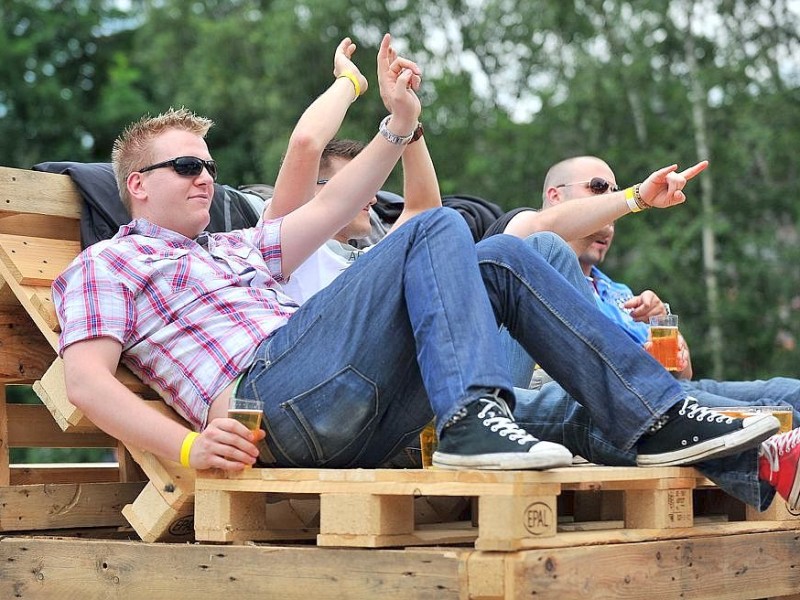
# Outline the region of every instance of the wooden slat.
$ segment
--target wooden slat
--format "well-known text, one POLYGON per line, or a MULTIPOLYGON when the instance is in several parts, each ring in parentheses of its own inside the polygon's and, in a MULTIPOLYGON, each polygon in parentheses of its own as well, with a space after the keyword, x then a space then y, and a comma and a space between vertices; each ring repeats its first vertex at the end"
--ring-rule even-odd
POLYGON ((85 433, 65 433, 55 422, 47 407, 39 404, 7 404, 8 413, 9 447, 74 448, 114 448, 118 444, 116 439, 98 430, 85 433))
POLYGON ((581 598, 601 599, 635 598, 684 598, 724 600, 765 598, 793 593, 800 589, 800 574, 794 566, 800 549, 800 540, 794 531, 785 531, 742 535, 718 535, 705 538, 694 537, 688 540, 659 541, 633 544, 615 544, 587 547, 577 547, 521 552, 510 557, 506 574, 507 579, 506 598, 558 599, 575 597, 579 589, 581 598))
POLYGON ((0 259, 0 277, 3 281, 4 285, 9 287, 17 301, 28 315, 28 320, 33 322, 33 323, 53 350, 57 350, 58 346, 58 335, 54 330, 52 313, 41 315, 38 306, 34 304, 31 298, 34 291, 44 289, 20 285, 16 280, 15 276, 9 269, 4 261, 0 259))
POLYGON ((64 528, 120 526, 127 525, 121 512, 123 507, 134 500, 143 487, 145 483, 89 483, 87 484, 55 484, 15 486, 0 488, 0 531, 29 531, 64 528))
POLYGON ((10 468, 8 434, 8 427, 6 393, 5 385, 0 384, 0 487, 8 486, 10 482, 10 468))
POLYGON ((452 495, 475 496, 507 495, 525 491, 529 486, 534 493, 539 485, 558 484, 568 487, 591 483, 597 488, 612 487, 619 489, 617 483, 624 482, 627 489, 668 489, 671 485, 663 482, 677 479, 681 486, 693 487, 696 480, 696 471, 690 467, 612 467, 596 466, 580 467, 574 466, 543 471, 484 471, 474 470, 456 471, 433 469, 297 469, 272 468, 268 469, 247 469, 240 472, 204 471, 198 472, 197 489, 275 492, 285 493, 362 493, 396 495, 452 495))
POLYGON ((37 286, 50 286, 53 281, 81 251, 80 242, 67 240, 58 240, 36 237, 30 237, 4 234, 0 234, 0 258, 20 285, 37 286))
POLYGON ((29 235, 53 239, 80 240, 79 220, 72 218, 30 214, 18 214, 0 213, 0 234, 29 235))
POLYGON ((36 464, 11 464, 11 485, 57 484, 110 483, 119 482, 119 469, 117 463, 111 462, 107 463, 58 463, 36 464))
POLYGON ((23 286, 23 290, 27 292, 32 305, 48 327, 55 333, 60 333, 60 325, 52 298, 51 287, 29 287, 23 286))
MULTIPOLYGON (((56 358, 41 378, 33 384, 33 390, 46 406, 61 429, 67 432, 75 432, 96 431, 97 427, 83 415, 82 411, 69 401, 66 391, 63 362, 62 358, 56 358)), ((142 397, 149 399, 157 397, 154 391, 139 380, 127 369, 120 366, 117 372, 117 377, 128 389, 142 397)), ((154 408, 161 410, 162 405, 167 411, 174 413, 159 399, 151 404, 154 408)))
POLYGON ((26 310, 20 305, 7 305, 0 305, 0 383, 30 383, 43 376, 55 357, 55 351, 31 320, 26 310))
POLYGON ((63 217, 74 220, 80 219, 82 198, 77 188, 69 176, 0 166, 0 213, 28 213, 63 217))
MULTIPOLYGON (((465 600, 467 561, 472 552, 457 550, 365 551, 270 546, 266 547, 248 546, 214 547, 192 544, 149 544, 138 542, 6 537, 0 540, 0 598, 20 596, 28 599, 129 598, 147 598, 153 600, 173 600, 193 598, 227 598, 233 599, 270 598, 288 600, 367 598, 399 600, 465 600)), ((482 566, 500 568, 502 563, 482 562, 482 566)), ((470 574, 472 579, 480 576, 477 571, 470 574)))
POLYGON ((193 495, 188 498, 192 501, 176 506, 169 503, 162 494, 162 490, 158 489, 154 483, 150 482, 146 484, 144 488, 134 501, 123 508, 122 514, 144 542, 184 542, 194 540, 194 508, 193 495))

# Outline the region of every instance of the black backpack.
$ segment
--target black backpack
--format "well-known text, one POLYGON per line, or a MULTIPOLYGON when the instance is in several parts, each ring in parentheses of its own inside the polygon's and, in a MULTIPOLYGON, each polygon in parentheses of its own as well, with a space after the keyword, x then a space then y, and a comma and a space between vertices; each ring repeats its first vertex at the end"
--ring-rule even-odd
POLYGON ((486 231, 504 212, 498 205, 483 198, 477 196, 464 194, 442 196, 442 202, 443 206, 452 208, 458 211, 466 221, 476 243, 481 239, 486 231))

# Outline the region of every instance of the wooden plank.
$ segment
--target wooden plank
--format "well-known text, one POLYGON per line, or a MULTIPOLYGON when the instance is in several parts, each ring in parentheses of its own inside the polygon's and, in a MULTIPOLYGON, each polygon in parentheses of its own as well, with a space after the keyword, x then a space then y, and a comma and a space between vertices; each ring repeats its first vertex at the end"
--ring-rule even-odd
POLYGON ((627 598, 690 598, 719 600, 768 597, 795 593, 800 587, 800 572, 794 567, 800 548, 800 538, 795 531, 729 535, 635 544, 617 544, 580 548, 567 548, 520 552, 510 556, 506 576, 506 599, 536 598, 542 600, 581 597, 595 600, 627 598))
MULTIPOLYGON (((48 409, 60 428, 66 432, 81 432, 98 431, 98 429, 67 397, 63 362, 62 358, 56 358, 38 381, 34 382, 33 387, 34 391, 48 409)), ((155 392, 140 381, 128 370, 120 366, 117 372, 117 378, 132 391, 145 398, 151 398, 155 396, 155 392)), ((175 413, 160 400, 149 403, 153 408, 175 413)))
POLYGON ((10 485, 10 466, 8 436, 8 425, 6 395, 6 386, 0 383, 0 487, 4 487, 10 485))
MULTIPOLYGON (((469 521, 455 523, 443 523, 423 525, 407 534, 371 534, 355 536, 350 534, 321 534, 317 536, 317 543, 319 547, 352 547, 379 548, 423 546, 472 545, 478 537, 478 531, 469 521)), ((299 537, 291 539, 304 539, 299 537)))
POLYGON ((56 424, 47 408, 40 404, 7 404, 8 415, 9 447, 73 448, 111 448, 116 447, 117 443, 116 439, 98 430, 91 431, 84 433, 66 433, 56 424))
POLYGON ((47 238, 0 234, 0 258, 14 278, 17 283, 24 286, 50 286, 57 277, 81 251, 80 243, 76 241, 51 239, 47 238))
MULTIPOLYGON (((139 465, 150 481, 136 500, 123 510, 123 514, 143 541, 169 541, 194 536, 194 491, 195 471, 191 469, 134 448, 129 448, 130 455, 139 465)), ((178 416, 162 403, 158 403, 165 415, 180 420, 178 416)))
POLYGON ((0 212, 8 214, 27 213, 63 217, 73 220, 80 220, 82 199, 77 188, 69 176, 0 166, 0 212))
POLYGON ((32 321, 27 311, 21 305, 2 305, 0 309, 0 380, 4 383, 30 383, 42 377, 54 359, 56 355, 54 350, 32 321))
POLYGON ((536 493, 537 485, 558 484, 565 488, 591 483, 594 487, 632 489, 669 489, 674 487, 693 486, 695 481, 695 469, 684 467, 641 468, 637 467, 571 467, 541 471, 481 471, 475 470, 455 471, 431 469, 285 469, 281 468, 249 469, 239 472, 206 471, 198 472, 197 489, 276 492, 281 493, 363 493, 392 495, 503 496, 529 492, 536 493))
POLYGON ((53 332, 60 333, 61 330, 56 311, 52 298, 51 287, 42 287, 28 288, 23 286, 23 290, 27 291, 32 306, 36 309, 37 313, 53 332))
POLYGON ((80 221, 74 218, 31 214, 13 214, 0 212, 0 233, 7 234, 35 236, 54 239, 75 240, 80 240, 80 221))
MULTIPOLYGON (((693 527, 666 529, 619 529, 617 521, 607 522, 608 529, 598 529, 593 526, 583 530, 561 531, 555 537, 539 539, 525 539, 520 549, 541 549, 628 543, 708 537, 722 535, 731 535, 770 532, 768 531, 797 530, 797 524, 791 521, 735 522, 704 520, 698 521, 693 527)), ((602 524, 596 524, 598 528, 602 524)))
POLYGON ((153 482, 149 482, 132 503, 125 506, 122 512, 127 521, 144 542, 185 542, 194 540, 194 502, 188 502, 178 505, 171 505, 153 482))
POLYGON ((46 341, 55 352, 58 348, 58 336, 53 327, 53 314, 48 314, 46 310, 44 315, 40 312, 41 298, 34 302, 31 297, 37 294, 33 293, 43 288, 33 288, 29 286, 23 286, 16 281, 15 276, 8 268, 3 260, 0 260, 0 277, 6 285, 10 288, 17 300, 34 324, 46 341))
POLYGON ((143 487, 144 483, 90 483, 86 484, 63 484, 25 485, 0 488, 0 531, 29 531, 64 528, 122 526, 126 524, 121 512, 123 507, 134 500, 143 487))
MULTIPOLYGON (((460 590, 469 550, 393 550, 373 551, 271 546, 247 546, 213 547, 191 544, 149 544, 138 542, 7 537, 0 540, 0 598, 22 597, 31 600, 61 598, 147 598, 153 600, 172 600, 190 598, 279 598, 283 600, 331 600, 345 598, 385 598, 395 600, 455 600, 466 597, 460 590)), ((483 564, 487 568, 500 566, 495 561, 483 564)))
POLYGON ((31 464, 11 464, 10 485, 60 484, 75 483, 111 483, 119 481, 119 469, 117 463, 111 462, 107 463, 53 463, 31 464))
POLYGON ((55 359, 40 380, 34 383, 33 390, 48 409, 58 425, 64 432, 77 431, 88 431, 97 430, 96 426, 90 421, 84 417, 83 413, 73 404, 69 400, 67 396, 63 361, 60 357, 55 359))

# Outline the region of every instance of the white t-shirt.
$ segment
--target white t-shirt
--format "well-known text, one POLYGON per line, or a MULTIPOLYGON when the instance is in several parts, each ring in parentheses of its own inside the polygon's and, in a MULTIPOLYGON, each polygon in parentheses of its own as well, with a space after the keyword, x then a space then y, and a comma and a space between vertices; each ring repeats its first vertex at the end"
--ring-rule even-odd
POLYGON ((335 240, 329 240, 296 269, 291 275, 288 282, 283 285, 284 292, 301 305, 316 293, 328 285, 345 269, 369 248, 362 250, 335 240))

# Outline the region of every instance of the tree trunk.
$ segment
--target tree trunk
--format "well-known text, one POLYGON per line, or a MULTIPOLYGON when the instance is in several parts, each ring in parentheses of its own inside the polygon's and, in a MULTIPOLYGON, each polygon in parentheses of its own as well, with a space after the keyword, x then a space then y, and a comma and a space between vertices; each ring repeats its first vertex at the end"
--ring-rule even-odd
MULTIPOLYGON (((713 179, 705 174, 699 177, 702 212, 702 236, 703 276, 707 301, 709 349, 712 363, 712 379, 722 379, 724 367, 722 352, 723 344, 719 303, 719 288, 717 276, 716 241, 713 225, 715 220, 715 213, 713 199, 713 179)), ((710 159, 710 149, 708 144, 705 111, 706 94, 698 73, 698 68, 694 52, 694 41, 690 27, 686 27, 684 48, 690 81, 689 98, 692 109, 692 121, 696 151, 699 159, 710 159)))

